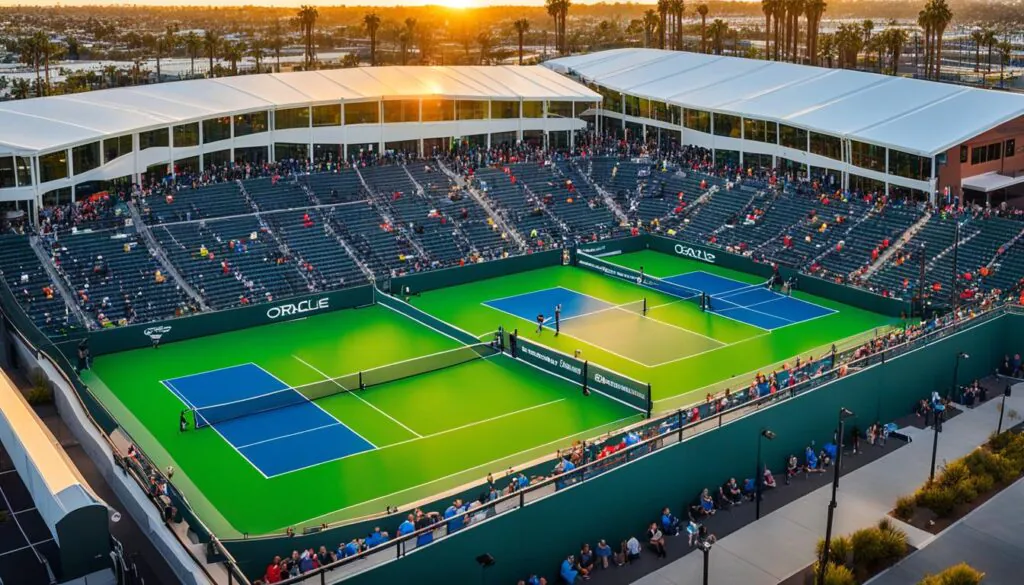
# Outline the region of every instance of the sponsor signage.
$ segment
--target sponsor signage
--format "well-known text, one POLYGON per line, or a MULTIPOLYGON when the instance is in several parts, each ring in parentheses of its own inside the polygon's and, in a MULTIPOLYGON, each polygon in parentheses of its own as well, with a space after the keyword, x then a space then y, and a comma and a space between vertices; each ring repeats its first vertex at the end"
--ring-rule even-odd
POLYGON ((269 319, 274 320, 284 317, 289 317, 329 309, 329 297, 322 297, 317 299, 308 299, 293 303, 285 304, 272 307, 267 310, 266 314, 269 319))
POLYGON ((701 261, 714 264, 716 256, 714 253, 699 248, 695 248, 688 245, 677 243, 674 247, 674 252, 678 255, 689 257, 701 261))

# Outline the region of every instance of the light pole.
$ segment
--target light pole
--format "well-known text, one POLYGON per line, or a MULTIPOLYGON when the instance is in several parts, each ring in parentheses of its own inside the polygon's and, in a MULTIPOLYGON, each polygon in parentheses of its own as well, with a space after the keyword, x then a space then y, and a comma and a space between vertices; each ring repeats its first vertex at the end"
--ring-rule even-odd
POLYGON ((774 432, 769 429, 764 429, 759 433, 757 453, 757 461, 755 477, 755 483, 756 487, 755 494, 755 503, 756 519, 760 519, 761 500, 763 480, 762 463, 762 439, 773 440, 776 436, 774 432))
POLYGON ((703 553, 703 585, 708 585, 709 581, 709 554, 712 547, 712 542, 707 538, 706 538, 700 542, 700 547, 703 553))
POLYGON ((837 506, 836 496, 838 488, 843 450, 843 443, 845 424, 845 419, 853 417, 855 413, 841 406, 838 417, 838 430, 836 460, 834 466, 834 474, 831 500, 828 506, 827 521, 824 543, 822 550, 822 556, 819 563, 819 575, 817 583, 821 584, 825 582, 825 576, 828 562, 831 536, 834 517, 834 511, 837 506))
POLYGON ((958 399, 959 369, 959 366, 961 359, 969 359, 969 355, 966 352, 959 351, 956 356, 953 373, 953 377, 952 392, 950 397, 953 401, 958 399))
POLYGON ((933 482, 934 478, 937 454, 937 448, 938 436, 942 429, 942 423, 944 416, 945 407, 941 405, 937 406, 933 405, 934 412, 933 419, 934 436, 929 479, 929 485, 933 482))
POLYGON ((1000 416, 996 435, 1001 434, 1001 429, 1005 410, 1005 406, 1006 398, 1011 395, 1011 385, 1007 384, 1003 394, 1002 403, 1000 409, 1000 416))

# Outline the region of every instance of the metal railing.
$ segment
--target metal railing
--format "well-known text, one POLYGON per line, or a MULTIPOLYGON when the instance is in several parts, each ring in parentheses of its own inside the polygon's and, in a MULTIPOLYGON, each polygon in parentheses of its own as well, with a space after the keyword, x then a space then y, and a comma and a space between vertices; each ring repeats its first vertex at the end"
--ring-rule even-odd
POLYGON ((336 582, 374 568, 381 564, 399 559, 419 547, 425 546, 476 523, 515 511, 543 498, 576 485, 668 446, 679 443, 784 401, 790 400, 839 378, 849 376, 945 338, 955 333, 991 320, 1008 312, 1024 315, 1024 308, 1000 306, 983 313, 924 330, 913 337, 865 356, 845 361, 838 358, 829 370, 770 395, 750 400, 741 400, 709 416, 690 422, 686 415, 687 408, 681 408, 657 418, 640 423, 615 434, 620 438, 624 433, 642 431, 643 438, 635 444, 604 457, 582 464, 571 471, 547 478, 447 519, 440 518, 433 524, 319 568, 311 572, 282 581, 282 585, 336 582))

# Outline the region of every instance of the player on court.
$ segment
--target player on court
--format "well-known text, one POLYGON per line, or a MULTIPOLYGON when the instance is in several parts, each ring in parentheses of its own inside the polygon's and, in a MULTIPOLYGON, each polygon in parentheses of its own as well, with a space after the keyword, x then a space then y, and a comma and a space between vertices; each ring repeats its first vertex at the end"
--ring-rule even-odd
POLYGON ((537 319, 537 323, 538 325, 536 333, 538 334, 542 333, 543 326, 545 321, 545 316, 541 313, 539 313, 536 319, 537 319))
POLYGON ((554 310, 555 332, 556 338, 559 334, 560 330, 560 316, 562 308, 560 303, 556 305, 554 310))

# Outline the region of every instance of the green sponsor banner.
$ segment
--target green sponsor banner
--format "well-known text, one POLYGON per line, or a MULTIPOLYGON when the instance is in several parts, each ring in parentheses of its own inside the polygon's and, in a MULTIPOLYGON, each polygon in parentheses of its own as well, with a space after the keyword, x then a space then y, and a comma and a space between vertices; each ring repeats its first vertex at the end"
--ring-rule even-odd
POLYGON ((650 386, 624 375, 544 346, 519 338, 516 343, 514 357, 552 375, 557 376, 583 388, 599 393, 605 397, 627 405, 649 415, 651 406, 650 401, 650 386))
POLYGON ((124 327, 105 329, 89 333, 89 344, 92 355, 101 355, 183 340, 303 318, 328 312, 373 304, 373 288, 370 284, 358 287, 298 297, 292 297, 276 302, 199 314, 181 318, 124 327))

